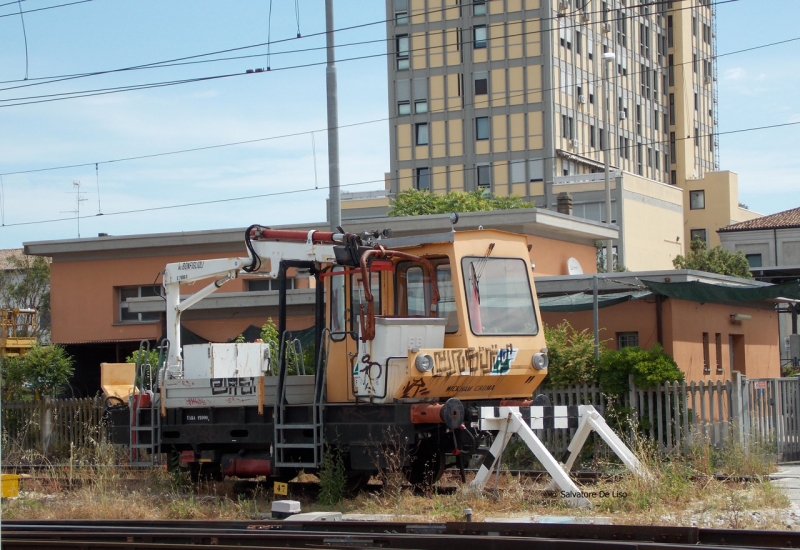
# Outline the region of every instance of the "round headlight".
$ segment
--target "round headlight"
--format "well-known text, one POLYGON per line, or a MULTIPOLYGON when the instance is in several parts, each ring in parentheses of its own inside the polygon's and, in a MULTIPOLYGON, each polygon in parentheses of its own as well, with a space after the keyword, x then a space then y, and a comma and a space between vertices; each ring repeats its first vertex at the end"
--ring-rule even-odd
POLYGON ((542 370, 547 368, 549 363, 549 359, 547 353, 534 353, 532 360, 532 366, 537 370, 542 370))
POLYGON ((415 361, 415 365, 418 371, 423 373, 431 371, 434 365, 434 361, 432 356, 428 354, 421 354, 416 357, 415 361))

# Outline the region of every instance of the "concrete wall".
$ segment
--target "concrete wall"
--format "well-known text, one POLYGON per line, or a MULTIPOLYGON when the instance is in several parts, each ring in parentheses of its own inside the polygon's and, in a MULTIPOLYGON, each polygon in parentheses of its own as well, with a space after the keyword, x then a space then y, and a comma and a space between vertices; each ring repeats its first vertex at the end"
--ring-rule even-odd
MULTIPOLYGON (((729 339, 730 335, 743 337, 744 359, 734 357, 734 366, 751 378, 780 377, 778 323, 776 311, 717 304, 701 304, 679 300, 666 299, 663 304, 663 347, 675 360, 688 381, 706 381, 727 380, 731 378, 732 369, 729 339), (708 333, 710 373, 704 373, 704 351, 703 332, 708 333), (735 324, 731 322, 730 315, 742 313, 752 316, 750 320, 735 324), (721 350, 721 373, 717 368, 716 334, 720 334, 721 350)), ((601 309, 599 313, 600 337, 607 349, 617 349, 617 334, 621 332, 638 332, 640 347, 649 348, 657 342, 657 317, 655 300, 651 298, 624 303, 601 309)), ((593 331, 592 311, 569 313, 541 313, 544 323, 553 327, 566 319, 577 330, 593 331)))
POLYGON ((729 171, 707 172, 704 178, 700 179, 687 180, 684 189, 684 199, 686 223, 684 237, 686 244, 691 242, 690 234, 692 229, 705 229, 709 248, 720 244, 720 238, 717 231, 721 228, 731 224, 751 220, 762 215, 739 207, 738 198, 738 174, 729 171), (704 190, 705 196, 705 208, 692 210, 690 202, 690 191, 704 190))
POLYGON ((771 229, 724 232, 717 234, 723 247, 732 252, 741 251, 745 254, 762 254, 762 267, 779 266, 800 266, 800 228, 788 228, 786 229, 771 229))
MULTIPOLYGON (((119 322, 119 287, 161 284, 160 273, 167 263, 173 262, 226 257, 219 253, 201 254, 145 257, 140 258, 78 261, 64 261, 57 258, 51 266, 51 297, 52 341, 56 343, 70 343, 159 339, 162 333, 161 322, 119 322)), ((226 319, 186 321, 186 327, 201 336, 214 341, 223 341, 234 338, 252 323, 260 326, 267 320, 233 317, 226 319)), ((221 287, 217 292, 242 292, 247 290, 246 279, 240 277, 221 287)), ((193 294, 208 284, 210 279, 182 287, 182 294, 193 294)), ((297 279, 298 287, 308 286, 309 279, 297 279)), ((289 326, 290 329, 308 327, 312 322, 300 326, 289 326)), ((244 255, 232 250, 230 256, 244 255)))
POLYGON ((623 180, 622 198, 623 260, 625 267, 633 271, 668 269, 673 269, 672 260, 683 251, 680 237, 683 232, 683 196, 679 188, 648 179, 625 173, 623 180))
POLYGON ((596 273, 596 250, 594 246, 584 245, 534 236, 527 236, 528 243, 532 246, 530 253, 531 259, 535 265, 534 276, 568 275, 567 262, 570 257, 576 258, 580 263, 584 273, 596 273))

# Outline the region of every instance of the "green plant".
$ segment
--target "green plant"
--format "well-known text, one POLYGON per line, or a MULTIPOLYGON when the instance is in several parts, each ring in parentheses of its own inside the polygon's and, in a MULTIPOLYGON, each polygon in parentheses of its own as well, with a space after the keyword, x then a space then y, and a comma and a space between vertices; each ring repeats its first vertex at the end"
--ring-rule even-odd
POLYGON ((531 208, 535 207, 535 202, 526 203, 520 197, 514 196, 498 197, 491 193, 486 193, 481 190, 469 192, 453 192, 442 194, 434 193, 424 190, 409 189, 398 194, 393 200, 388 215, 396 217, 447 213, 454 212, 467 212, 531 208))
POLYGON ((636 386, 646 388, 667 382, 684 380, 684 376, 673 359, 667 354, 659 344, 655 344, 652 348, 648 350, 637 347, 627 347, 620 350, 606 350, 600 356, 596 371, 598 384, 602 390, 610 395, 619 396, 630 390, 629 375, 633 375, 633 380, 636 386))
POLYGON ((320 488, 319 498, 319 502, 324 505, 334 505, 340 503, 346 495, 347 485, 344 463, 340 454, 329 448, 325 450, 323 458, 323 463, 318 475, 320 488))
POLYGON ((245 338, 243 334, 239 334, 234 341, 234 343, 245 343, 245 338))
POLYGON ((3 386, 3 399, 29 400, 36 396, 57 396, 61 390, 67 383, 74 371, 74 360, 65 350, 63 346, 53 344, 49 345, 37 345, 30 349, 24 356, 13 358, 3 358, 0 364, 0 374, 3 386))
POLYGON ((673 264, 676 269, 690 269, 749 279, 753 279, 748 262, 744 254, 740 251, 734 254, 718 245, 708 250, 706 242, 696 237, 690 244, 690 251, 686 256, 678 255, 673 260, 673 264))
MULTIPOLYGON (((314 345, 309 346, 302 350, 302 355, 294 353, 288 348, 293 344, 291 340, 285 341, 286 351, 287 374, 298 374, 300 371, 300 362, 302 361, 305 367, 305 374, 313 374, 316 366, 316 354, 314 345)), ((280 353, 280 336, 272 318, 268 318, 267 322, 262 327, 260 336, 262 341, 269 344, 271 361, 273 365, 273 370, 277 369, 279 355, 280 353)))
POLYGON ((549 361, 548 374, 544 382, 544 387, 562 388, 573 385, 591 384, 595 379, 596 361, 594 357, 594 337, 588 330, 576 331, 567 320, 554 327, 545 326, 545 335, 547 344, 549 361))

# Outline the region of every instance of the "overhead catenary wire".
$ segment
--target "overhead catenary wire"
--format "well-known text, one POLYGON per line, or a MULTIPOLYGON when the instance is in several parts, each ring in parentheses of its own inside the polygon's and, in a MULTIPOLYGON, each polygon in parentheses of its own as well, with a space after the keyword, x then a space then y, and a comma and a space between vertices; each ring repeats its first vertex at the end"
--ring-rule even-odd
MULTIPOLYGON (((188 56, 161 61, 115 69, 35 78, 37 82, 27 83, 21 86, 0 88, 0 91, 69 80, 119 72, 176 66, 187 64, 207 63, 230 60, 321 50, 326 50, 325 46, 272 53, 243 56, 228 58, 194 61, 190 63, 181 63, 189 60, 216 55, 277 44, 297 40, 297 38, 288 38, 275 41, 271 41, 188 56), (46 79, 48 82, 39 82, 46 79)), ((394 36, 374 40, 340 44, 334 46, 338 48, 373 43, 394 41, 394 36)), ((378 24, 382 24, 391 20, 379 20, 379 21, 339 28, 331 32, 341 32, 378 24)), ((451 7, 415 12, 414 17, 439 12, 455 9, 451 7)), ((633 9, 642 6, 653 6, 667 2, 656 2, 631 5, 628 9, 633 9)), ((561 15, 549 17, 539 18, 538 21, 552 21, 563 19, 561 15)), ((722 0, 708 4, 712 6, 736 2, 740 0, 722 0)), ((557 29, 550 29, 528 32, 521 35, 552 32, 557 29)), ((308 35, 302 38, 309 38, 327 34, 323 31, 308 35)), ((562 28, 581 28, 583 23, 577 23, 573 25, 559 27, 562 28)), ((680 11, 693 8, 691 6, 678 8, 674 8, 669 11, 680 11)), ((0 81, 1 84, 20 82, 20 80, 0 81)), ((602 10, 586 12, 586 14, 602 14, 602 10)), ((431 49, 431 47, 413 49, 417 51, 431 49)), ((606 22, 611 22, 620 20, 612 18, 606 22)), ((471 30, 470 26, 461 30, 471 30)), ((467 43, 470 41, 463 41, 459 44, 467 43)), ((504 38, 518 35, 508 35, 504 38)), ((392 55, 396 52, 388 52, 392 55)))
MULTIPOLYGON (((245 72, 239 71, 227 74, 190 78, 180 80, 131 85, 80 91, 1 99, 0 103, 5 102, 17 101, 17 103, 7 103, 0 108, 4 108, 65 100, 86 97, 161 87, 244 76, 248 74, 262 74, 263 71, 250 71, 245 72)), ((337 60, 338 62, 357 61, 372 58, 394 55, 398 52, 389 51, 385 53, 371 54, 337 60)), ((270 72, 307 68, 327 64, 322 61, 273 69, 270 72)), ((503 38, 515 37, 554 31, 555 29, 540 30, 504 35, 503 38)), ((721 0, 713 5, 735 2, 740 0, 721 0)), ((432 47, 424 47, 411 50, 409 52, 426 51, 432 47)), ((470 40, 465 40, 458 43, 463 45, 473 42, 470 40)), ((691 9, 691 6, 672 10, 677 11, 685 9, 691 9)), ((568 27, 571 28, 580 27, 581 23, 568 27)))
MULTIPOLYGON (((54 9, 64 7, 96 1, 94 0, 78 0, 73 2, 44 7, 27 10, 20 13, 31 13, 54 9)), ((18 14, 15 13, 11 13, 9 14, 4 14, 0 15, 0 18, 10 17, 18 14)))
MULTIPOLYGON (((104 216, 124 215, 200 206, 263 198, 282 196, 328 189, 328 186, 316 188, 307 188, 272 192, 253 195, 215 199, 177 204, 139 208, 105 213, 104 216)), ((731 130, 719 133, 716 135, 725 135, 800 125, 800 121, 731 130)), ((1 227, 11 227, 70 221, 75 221, 74 217, 67 218, 57 218, 5 224, 1 227)), ((349 187, 384 182, 386 178, 341 184, 341 187, 349 187)), ((676 138, 676 142, 695 138, 690 136, 683 138, 676 138)), ((558 155, 550 157, 544 157, 535 160, 557 159, 558 155)), ((471 167, 454 170, 452 172, 471 170, 471 167)), ((401 178, 387 178, 393 182, 401 178)), ((621 149, 618 147, 612 147, 609 151, 621 149)), ((700 137, 708 137, 714 134, 706 134, 700 137)), ((667 143, 666 140, 658 143, 667 143)))
MULTIPOLYGON (((219 144, 148 154, 124 157, 113 159, 47 167, 33 169, 4 172, 0 174, 7 176, 85 167, 97 164, 111 164, 181 154, 203 151, 295 137, 309 133, 325 131, 327 129, 323 128, 310 131, 306 130, 298 132, 219 144)), ((778 41, 719 54, 718 57, 725 57, 800 40, 800 36, 790 39, 778 41)), ((343 129, 399 119, 410 118, 406 115, 393 115, 387 117, 339 125, 338 129, 343 129)), ((534 93, 542 93, 548 91, 557 91, 563 89, 566 85, 549 88, 539 88, 506 95, 506 99, 534 93)), ((430 114, 447 112, 447 107, 440 109, 431 109, 430 114)), ((688 61, 674 64, 675 67, 693 63, 688 61)), ((589 83, 600 83, 604 79, 598 78, 589 83)), ((463 106, 474 105, 475 102, 464 102, 463 106)), ((642 71, 633 71, 629 74, 636 74, 642 71)))

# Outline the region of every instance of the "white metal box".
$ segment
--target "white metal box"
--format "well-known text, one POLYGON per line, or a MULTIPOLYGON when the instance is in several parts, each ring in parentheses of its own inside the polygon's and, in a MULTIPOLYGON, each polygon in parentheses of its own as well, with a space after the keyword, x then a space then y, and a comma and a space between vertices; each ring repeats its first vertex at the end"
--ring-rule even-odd
POLYGON ((353 372, 353 386, 358 397, 368 397, 378 403, 388 403, 401 383, 405 381, 408 375, 408 351, 412 349, 439 349, 444 347, 444 337, 447 318, 386 317, 376 316, 375 321, 375 338, 369 342, 360 342, 357 362, 353 372), (393 361, 389 358, 398 358, 402 360, 393 361))
POLYGON ((183 346, 184 379, 220 378, 258 377, 267 374, 270 368, 270 360, 269 345, 265 343, 234 343, 226 344, 216 343, 183 346))

